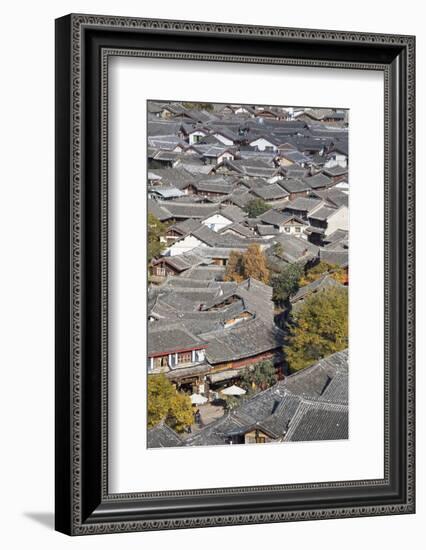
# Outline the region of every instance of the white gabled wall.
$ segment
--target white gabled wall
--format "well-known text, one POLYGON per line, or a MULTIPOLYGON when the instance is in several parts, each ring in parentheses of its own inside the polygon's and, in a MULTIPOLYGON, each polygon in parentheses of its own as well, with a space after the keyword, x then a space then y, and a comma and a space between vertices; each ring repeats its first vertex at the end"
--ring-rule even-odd
POLYGON ((324 166, 326 168, 331 168, 337 166, 339 166, 343 168, 347 168, 348 163, 347 160, 347 156, 343 154, 339 153, 333 153, 330 158, 324 166))
POLYGON ((220 214, 215 214, 211 216, 202 221, 203 224, 211 229, 216 232, 217 232, 221 229, 233 223, 232 222, 232 221, 220 214))
POLYGON ((345 206, 341 206, 335 213, 330 216, 327 221, 327 228, 324 235, 329 235, 338 229, 347 230, 349 229, 349 223, 348 208, 345 206))
POLYGON ((268 147, 272 147, 272 148, 275 152, 277 149, 276 145, 273 144, 269 141, 264 138, 259 138, 249 143, 252 147, 257 147, 259 151, 263 151, 268 147))
POLYGON ((192 235, 188 235, 188 236, 177 242, 167 249, 164 255, 171 256, 176 256, 190 251, 199 246, 206 246, 201 241, 192 235))
POLYGON ((214 134, 214 137, 219 140, 219 141, 225 145, 229 146, 233 145, 233 141, 219 133, 215 133, 217 134, 214 134))
POLYGON ((194 131, 196 132, 192 132, 189 136, 189 144, 192 145, 197 143, 197 137, 202 137, 206 136, 206 132, 202 131, 194 131))

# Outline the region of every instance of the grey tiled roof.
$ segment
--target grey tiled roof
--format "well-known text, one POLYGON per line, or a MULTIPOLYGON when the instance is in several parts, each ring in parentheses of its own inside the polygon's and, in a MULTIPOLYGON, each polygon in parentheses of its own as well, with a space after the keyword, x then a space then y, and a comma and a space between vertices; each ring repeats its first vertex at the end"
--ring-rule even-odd
POLYGON ((151 199, 148 199, 148 212, 155 216, 158 220, 163 221, 167 220, 172 216, 166 207, 161 205, 156 201, 151 199))
POLYGON ((169 213, 169 218, 181 218, 185 219, 190 218, 195 218, 202 219, 217 211, 217 205, 198 203, 188 203, 173 201, 157 201, 157 206, 169 213))
POLYGON ((303 197, 298 197, 288 203, 285 208, 288 209, 309 213, 310 212, 321 204, 322 200, 313 198, 303 197))
POLYGON ((150 287, 150 290, 156 289, 158 293, 165 291, 172 290, 178 288, 201 288, 216 289, 217 292, 222 288, 228 285, 236 286, 236 282, 228 283, 209 281, 204 281, 185 277, 185 273, 181 276, 177 277, 169 277, 164 283, 161 287, 150 287))
POLYGON ((160 150, 154 157, 155 160, 160 161, 169 162, 173 162, 179 160, 181 154, 177 152, 160 150))
POLYGON ((272 235, 272 236, 280 234, 279 233, 279 228, 272 225, 257 224, 256 228, 260 236, 268 236, 272 235))
POLYGON ((175 187, 158 186, 154 186, 154 187, 149 188, 149 192, 159 196, 160 197, 166 199, 171 199, 183 196, 184 194, 182 191, 175 187))
POLYGON ((223 287, 222 292, 217 294, 208 302, 203 305, 203 310, 208 310, 216 307, 224 303, 232 297, 240 298, 243 302, 246 310, 256 314, 256 316, 263 318, 267 322, 272 322, 273 316, 272 287, 261 282, 253 278, 249 278, 241 283, 234 285, 236 286, 223 287))
POLYGON ((226 217, 227 217, 234 222, 240 222, 246 217, 246 213, 240 208, 236 206, 229 205, 229 206, 222 207, 218 212, 226 217))
MULTIPOLYGON (((241 405, 187 439, 183 444, 188 446, 209 445, 222 445, 228 443, 232 435, 242 435, 257 428, 267 434, 275 441, 301 441, 346 439, 348 435, 348 420, 347 391, 348 385, 347 350, 331 355, 309 368, 299 372, 248 399, 242 401, 241 405)), ((228 371, 224 371, 218 374, 226 375, 228 371)), ((235 370, 229 373, 235 376, 235 370)))
POLYGON ((150 101, 148 101, 147 104, 147 111, 150 113, 160 113, 163 109, 163 104, 158 102, 150 101))
POLYGON ((348 236, 349 232, 346 230, 340 229, 339 228, 325 238, 326 242, 332 244, 336 243, 342 240, 348 240, 348 236))
POLYGON ((319 252, 320 259, 331 264, 338 265, 342 267, 345 267, 349 265, 349 250, 343 250, 340 251, 336 250, 331 250, 322 248, 319 252))
POLYGON ((340 404, 348 404, 348 375, 347 371, 338 371, 326 387, 321 396, 321 400, 328 402, 340 404))
POLYGON ((165 121, 149 121, 148 124, 148 128, 147 133, 150 138, 154 136, 173 135, 177 135, 179 128, 180 124, 175 122, 165 121))
POLYGON ((214 170, 215 166, 212 164, 205 164, 200 157, 193 155, 189 155, 187 156, 182 156, 180 159, 180 164, 178 168, 186 169, 185 171, 194 176, 204 175, 205 176, 209 174, 214 170))
POLYGON ((262 222, 279 227, 285 222, 292 218, 290 214, 273 209, 270 209, 264 213, 259 216, 259 218, 262 222))
POLYGON ((287 151, 281 151, 280 156, 285 158, 295 163, 300 165, 304 164, 309 163, 309 157, 306 155, 297 150, 289 150, 287 151))
POLYGON ((247 250, 247 246, 242 247, 238 248, 229 246, 228 247, 212 246, 207 246, 203 247, 199 247, 195 249, 196 253, 201 255, 206 258, 215 259, 228 259, 233 251, 236 251, 242 253, 247 250))
POLYGON ((148 448, 174 447, 179 445, 182 441, 175 431, 165 424, 161 423, 156 426, 148 430, 147 435, 147 444, 148 448))
POLYGON ((190 182, 190 184, 196 188, 199 193, 212 193, 229 194, 233 191, 234 187, 231 183, 221 178, 214 179, 213 177, 208 179, 203 179, 199 181, 190 182))
MULTIPOLYGON (((330 109, 325 109, 317 108, 315 109, 306 109, 303 114, 314 120, 318 120, 319 121, 327 117, 334 116, 336 116, 336 112, 330 109)), ((343 113, 340 117, 338 118, 343 118, 343 113)))
POLYGON ((291 221, 295 221, 301 224, 307 225, 306 221, 294 214, 285 211, 269 210, 264 214, 259 217, 266 223, 279 227, 283 226, 291 221))
POLYGON ((199 432, 185 440, 184 445, 189 446, 221 445, 225 444, 229 433, 240 429, 240 425, 236 419, 228 413, 218 420, 212 423, 199 432))
POLYGON ((246 190, 242 191, 238 190, 231 194, 230 198, 235 205, 241 208, 242 208, 246 207, 248 203, 252 200, 253 200, 253 196, 246 190))
POLYGON ((193 180, 193 176, 183 167, 181 165, 171 168, 166 168, 150 169, 150 173, 156 176, 161 178, 162 185, 170 185, 178 187, 180 189, 185 184, 193 180))
POLYGON ((269 242, 280 244, 281 246, 281 250, 278 254, 272 246, 267 252, 268 255, 274 254, 289 263, 292 263, 302 261, 306 262, 311 259, 317 256, 318 254, 319 247, 304 239, 299 238, 292 235, 288 235, 284 233, 281 233, 275 237, 269 242))
POLYGON ((182 325, 177 323, 164 326, 163 325, 159 327, 157 323, 153 322, 148 324, 148 356, 154 356, 160 354, 172 353, 185 350, 205 348, 206 346, 204 341, 187 331, 182 325))
POLYGON ((252 194, 253 193, 261 198, 266 201, 287 198, 289 194, 283 187, 275 183, 267 185, 261 187, 257 187, 252 190, 252 194))
POLYGON ((297 292, 291 299, 292 304, 300 300, 304 299, 312 294, 325 289, 332 287, 346 288, 338 282, 332 277, 327 273, 311 283, 301 287, 297 292))
POLYGON ((348 407, 334 404, 316 403, 308 403, 302 402, 290 423, 289 429, 284 438, 284 441, 331 440, 347 439, 349 435, 348 426, 348 407))
POLYGON ((289 391, 294 394, 309 400, 320 399, 327 386, 335 375, 339 372, 347 376, 348 368, 348 350, 344 350, 336 353, 326 358, 320 360, 310 367, 304 369, 286 378, 282 384, 289 391))
POLYGON ((271 178, 278 170, 262 160, 254 160, 250 159, 244 160, 229 160, 225 161, 225 165, 230 169, 247 176, 254 177, 271 178))
POLYGON ((282 331, 271 324, 267 325, 259 318, 235 326, 219 333, 215 334, 210 333, 202 335, 208 342, 206 356, 209 363, 214 364, 227 362, 249 357, 282 347, 284 341, 282 331))
POLYGON ((239 223, 234 223, 225 227, 221 230, 218 232, 222 233, 226 233, 231 231, 239 236, 240 236, 251 239, 256 236, 255 235, 252 230, 248 227, 239 223))
POLYGON ((303 178, 305 177, 307 173, 307 169, 301 167, 297 165, 292 165, 290 166, 281 166, 280 171, 282 174, 289 178, 303 178))
POLYGON ((278 180, 277 184, 284 188, 290 193, 298 193, 311 190, 311 187, 304 181, 300 179, 290 178, 278 180))
POLYGON ((317 197, 325 200, 332 205, 336 207, 344 206, 348 206, 349 198, 348 194, 344 192, 339 189, 333 188, 325 189, 312 191, 312 195, 317 196, 317 197))
POLYGON ((204 243, 211 247, 236 248, 245 248, 252 242, 257 242, 255 238, 250 239, 250 240, 243 236, 220 233, 213 230, 202 224, 199 228, 192 232, 192 235, 204 243))
POLYGON ((323 173, 329 177, 333 177, 340 176, 344 175, 348 173, 348 168, 344 168, 339 165, 337 165, 332 167, 323 169, 323 173))
POLYGON ((313 213, 309 214, 309 218, 317 220, 323 221, 327 220, 330 216, 336 213, 336 209, 335 208, 331 208, 327 206, 323 206, 317 210, 313 213))
POLYGON ((196 288, 180 288, 178 291, 176 288, 171 292, 166 293, 165 295, 161 294, 161 301, 176 308, 179 313, 187 311, 197 311, 200 309, 200 305, 209 302, 218 293, 218 289, 214 287, 210 287, 205 284, 204 287, 196 288))
POLYGON ((183 221, 177 223, 170 226, 169 229, 175 231, 179 233, 183 236, 187 235, 201 226, 199 219, 190 218, 183 221))
POLYGON ((320 173, 313 176, 308 177, 304 178, 304 182, 312 188, 312 189, 323 188, 329 187, 332 183, 332 180, 323 174, 320 173))
POLYGON ((184 254, 173 256, 165 256, 153 262, 153 266, 161 262, 165 262, 173 268, 180 272, 186 271, 192 267, 197 266, 204 264, 205 265, 210 263, 210 261, 204 257, 200 256, 196 254, 191 251, 184 254))
POLYGON ((209 266, 205 266, 193 267, 183 273, 182 277, 186 278, 190 278, 194 280, 205 281, 222 281, 225 273, 226 268, 222 266, 211 265, 209 266))
POLYGON ((278 405, 268 417, 257 422, 257 426, 268 431, 268 433, 276 439, 283 437, 287 430, 293 415, 295 414, 300 403, 300 398, 297 396, 287 392, 286 391, 278 405))
POLYGON ((348 144, 347 139, 345 140, 340 140, 335 143, 334 150, 335 151, 344 155, 348 156, 348 144))

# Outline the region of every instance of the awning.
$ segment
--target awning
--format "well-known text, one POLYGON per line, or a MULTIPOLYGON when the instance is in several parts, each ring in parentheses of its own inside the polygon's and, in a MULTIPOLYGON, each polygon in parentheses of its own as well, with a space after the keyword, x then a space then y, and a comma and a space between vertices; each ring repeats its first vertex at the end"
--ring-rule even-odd
POLYGON ((242 395, 246 394, 246 390, 235 385, 231 385, 233 386, 228 387, 221 391, 222 394, 224 395, 228 395, 235 396, 242 395))
POLYGON ((207 398, 199 394, 194 393, 194 394, 191 395, 191 403, 196 405, 200 405, 205 404, 208 400, 207 398))
POLYGON ((232 379, 233 378, 241 376, 242 372, 246 369, 232 369, 224 371, 210 374, 209 373, 208 377, 211 383, 215 383, 232 379))
POLYGON ((167 372, 166 375, 167 378, 172 379, 189 378, 193 376, 198 376, 207 373, 212 367, 206 363, 204 363, 199 365, 191 367, 182 368, 178 368, 172 371, 167 372))

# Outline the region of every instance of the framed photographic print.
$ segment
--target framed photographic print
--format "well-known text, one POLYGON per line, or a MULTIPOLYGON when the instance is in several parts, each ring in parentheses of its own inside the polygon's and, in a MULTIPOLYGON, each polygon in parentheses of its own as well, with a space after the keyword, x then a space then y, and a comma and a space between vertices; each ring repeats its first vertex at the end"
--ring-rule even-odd
POLYGON ((73 535, 414 513, 414 142, 415 136, 414 37, 70 14, 56 21, 56 530, 73 535))

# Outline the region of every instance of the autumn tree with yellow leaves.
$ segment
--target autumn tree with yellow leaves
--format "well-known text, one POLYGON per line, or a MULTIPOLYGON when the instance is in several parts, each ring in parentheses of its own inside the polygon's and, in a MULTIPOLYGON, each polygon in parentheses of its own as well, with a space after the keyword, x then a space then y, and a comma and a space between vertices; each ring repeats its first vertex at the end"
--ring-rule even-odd
POLYGON ((321 261, 314 266, 306 271, 305 275, 300 278, 299 282, 299 286, 304 286, 311 283, 315 281, 324 275, 328 273, 334 279, 338 282, 343 284, 347 283, 347 274, 345 269, 336 264, 331 264, 325 261, 321 261))
POLYGON ((148 429, 164 421, 177 432, 182 432, 185 428, 193 423, 193 419, 192 404, 189 396, 183 393, 178 392, 173 384, 168 380, 164 374, 148 375, 148 429))
POLYGON ((234 281, 239 283, 244 280, 244 275, 243 254, 240 253, 234 250, 230 252, 229 258, 224 277, 224 281, 234 281))
POLYGON ((284 348, 285 357, 291 372, 297 371, 310 366, 322 358, 344 349, 348 347, 348 293, 346 288, 338 288, 332 287, 309 297, 293 316, 294 324, 290 327, 288 340, 284 348))
POLYGON ((255 244, 251 244, 245 253, 240 253, 236 251, 231 251, 224 278, 225 281, 232 281, 241 282, 250 277, 256 279, 261 282, 267 284, 269 283, 270 275, 266 258, 259 245, 255 244))

